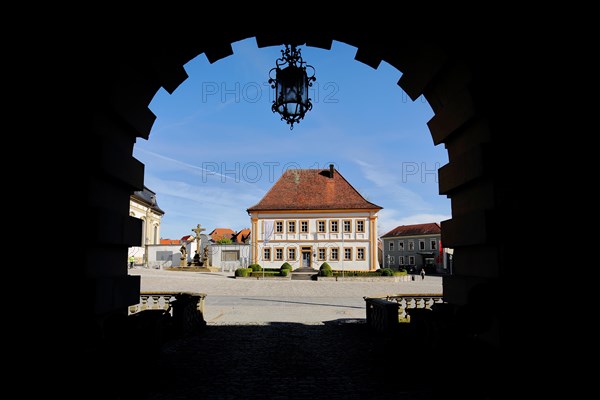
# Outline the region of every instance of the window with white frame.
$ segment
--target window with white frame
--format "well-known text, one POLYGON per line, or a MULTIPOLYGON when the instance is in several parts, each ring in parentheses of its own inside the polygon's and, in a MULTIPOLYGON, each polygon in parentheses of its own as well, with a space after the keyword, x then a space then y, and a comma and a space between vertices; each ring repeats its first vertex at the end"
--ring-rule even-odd
POLYGON ((308 221, 300 221, 301 233, 307 233, 309 232, 309 228, 308 221))
POLYGON ((331 220, 330 223, 330 232, 338 232, 338 220, 331 220))
POLYGON ((325 221, 320 220, 322 221, 317 221, 317 229, 319 233, 323 233, 326 232, 326 225, 325 221))
POLYGON ((415 257, 413 256, 409 256, 409 265, 415 265, 415 257))
POLYGON ((399 256, 399 265, 404 265, 405 261, 405 260, 404 256, 399 256))
POLYGON ((364 220, 357 220, 356 223, 356 231, 359 232, 365 232, 365 224, 364 220))
POLYGON ((330 259, 333 260, 338 260, 339 257, 338 250, 337 248, 332 248, 330 251, 330 259))
POLYGON ((431 239, 430 242, 430 248, 431 250, 435 250, 437 246, 437 240, 433 239, 431 239))
POLYGON ((365 248, 357 248, 357 260, 365 260, 365 248))
POLYGON ((394 242, 392 241, 390 241, 388 245, 389 249, 389 251, 394 251, 394 242))
POLYGON ((419 240, 419 250, 425 250, 425 240, 419 240))
POLYGON ((319 248, 318 251, 318 259, 322 261, 326 259, 326 249, 324 248, 319 248))
POLYGON ((269 248, 264 248, 263 251, 263 260, 268 261, 272 260, 271 259, 271 249, 269 248))
POLYGON ((295 233, 296 231, 296 222, 294 221, 288 221, 288 233, 295 233))
POLYGON ((296 249, 294 248, 288 248, 288 260, 296 260, 296 249))
POLYGON ((408 249, 409 251, 413 251, 415 250, 414 245, 414 240, 413 242, 412 240, 408 242, 408 249))
POLYGON ((404 242, 403 240, 399 240, 398 243, 398 250, 400 251, 404 251, 404 242))
POLYGON ((395 258, 394 256, 390 256, 389 259, 389 263, 388 267, 392 266, 395 262, 395 258))
POLYGON ((352 260, 352 248, 344 248, 344 260, 352 260))
POLYGON ((283 261, 283 248, 276 248, 275 251, 275 260, 281 261, 282 259, 283 261))
POLYGON ((276 233, 283 233, 283 221, 276 221, 275 224, 275 229, 276 233))
POLYGON ((351 221, 349 220, 344 220, 343 223, 343 232, 347 233, 350 232, 351 232, 351 221))

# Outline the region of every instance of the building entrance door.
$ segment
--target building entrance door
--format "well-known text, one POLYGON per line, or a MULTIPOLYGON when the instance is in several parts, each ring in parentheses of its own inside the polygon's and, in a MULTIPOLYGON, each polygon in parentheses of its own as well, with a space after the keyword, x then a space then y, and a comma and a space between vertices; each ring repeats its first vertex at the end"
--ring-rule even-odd
POLYGON ((305 268, 310 268, 311 264, 311 255, 310 251, 303 251, 302 254, 302 267, 305 268))

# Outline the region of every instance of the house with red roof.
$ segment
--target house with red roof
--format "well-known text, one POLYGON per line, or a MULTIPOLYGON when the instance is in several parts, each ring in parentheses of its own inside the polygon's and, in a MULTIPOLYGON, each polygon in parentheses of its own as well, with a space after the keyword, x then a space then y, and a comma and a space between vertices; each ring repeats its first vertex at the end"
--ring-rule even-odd
POLYGON ((391 230, 382 236, 384 257, 383 259, 385 267, 401 269, 406 269, 412 272, 417 272, 424 268, 427 273, 439 272, 449 272, 449 265, 451 261, 452 253, 452 249, 443 248, 441 240, 441 226, 437 223, 422 223, 424 224, 401 225, 391 230))
POLYGON ((250 236, 251 230, 248 228, 244 228, 232 236, 232 242, 235 243, 248 243, 249 240, 251 235, 250 236))
POLYGON ((228 239, 233 240, 232 238, 235 234, 235 233, 232 229, 226 228, 215 228, 209 234, 210 239, 214 242, 216 242, 220 240, 225 238, 228 239))
POLYGON ((318 269, 323 262, 327 262, 334 270, 357 270, 366 271, 378 269, 377 222, 377 213, 383 208, 368 201, 331 165, 329 169, 290 169, 285 172, 257 204, 247 209, 251 222, 252 262, 258 263, 265 268, 279 268, 285 261, 292 265, 293 269, 304 268, 318 269))
POLYGON ((161 237, 160 242, 160 244, 163 245, 177 245, 181 244, 181 241, 176 239, 162 239, 161 237))

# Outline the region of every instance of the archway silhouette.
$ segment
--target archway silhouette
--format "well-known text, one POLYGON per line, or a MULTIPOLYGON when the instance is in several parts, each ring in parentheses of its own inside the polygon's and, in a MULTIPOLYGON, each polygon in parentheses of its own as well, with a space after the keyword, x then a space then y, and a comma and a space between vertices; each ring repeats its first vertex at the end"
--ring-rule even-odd
POLYGON ((485 56, 474 55, 471 43, 457 44, 445 38, 402 39, 401 35, 374 31, 366 33, 334 32, 257 32, 250 30, 242 33, 228 32, 222 33, 206 32, 189 35, 179 32, 151 38, 136 34, 88 48, 90 58, 97 60, 84 83, 87 89, 86 126, 93 130, 94 156, 85 159, 89 213, 96 215, 95 234, 85 248, 85 264, 82 268, 86 301, 83 313, 86 329, 82 335, 96 341, 107 316, 122 313, 139 298, 139 281, 127 275, 126 263, 127 247, 138 242, 139 222, 128 216, 129 194, 143 186, 143 165, 131 157, 136 137, 148 138, 155 116, 146 108, 160 86, 171 93, 187 78, 182 65, 202 52, 212 62, 232 54, 230 43, 255 36, 260 47, 296 42, 329 50, 334 39, 359 48, 355 59, 375 68, 383 59, 403 73, 398 85, 414 100, 423 94, 436 114, 428 124, 435 144, 445 143, 450 162, 439 170, 440 193, 449 196, 452 202, 452 219, 443 223, 443 244, 454 249, 454 275, 444 280, 444 297, 449 303, 474 308, 477 320, 486 319, 486 334, 491 343, 499 344, 499 327, 490 321, 497 321, 498 281, 505 262, 504 238, 497 234, 499 222, 508 223, 501 217, 510 212, 511 205, 506 176, 498 168, 499 145, 508 139, 499 136, 506 132, 501 117, 490 101, 499 86, 485 56))

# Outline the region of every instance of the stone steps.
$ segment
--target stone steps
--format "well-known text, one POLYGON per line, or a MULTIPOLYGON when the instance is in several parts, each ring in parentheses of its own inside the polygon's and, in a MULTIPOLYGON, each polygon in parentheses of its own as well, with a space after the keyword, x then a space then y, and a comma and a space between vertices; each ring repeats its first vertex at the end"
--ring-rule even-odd
POLYGON ((291 273, 291 280, 312 280, 312 276, 318 273, 318 271, 311 268, 298 268, 291 273))

